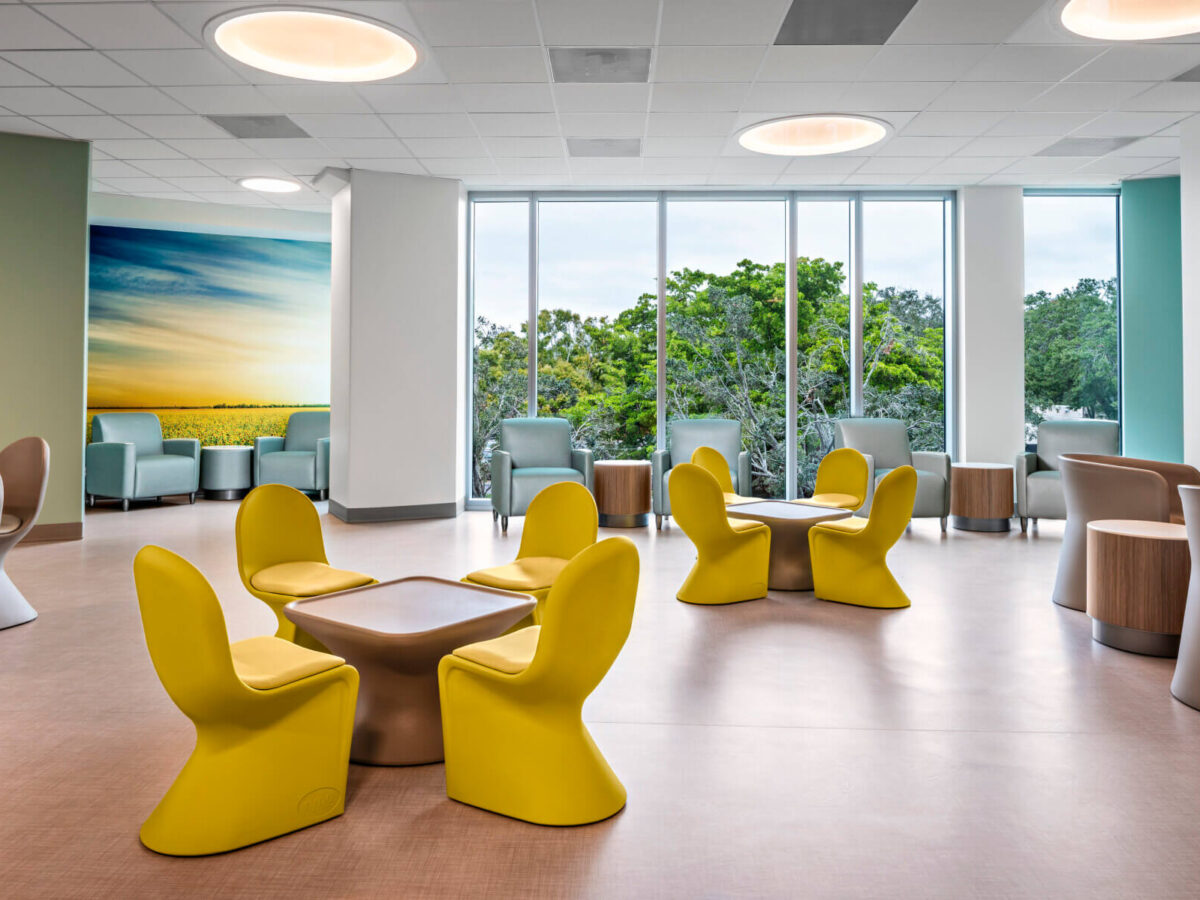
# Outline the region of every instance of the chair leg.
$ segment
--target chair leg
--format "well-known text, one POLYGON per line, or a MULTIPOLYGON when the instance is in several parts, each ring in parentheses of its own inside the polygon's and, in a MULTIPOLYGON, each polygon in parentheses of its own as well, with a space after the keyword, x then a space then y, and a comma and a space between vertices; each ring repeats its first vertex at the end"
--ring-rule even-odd
POLYGON ((507 534, 508 520, 509 516, 501 516, 501 526, 503 534, 507 534))
POLYGON ((499 513, 497 509, 493 508, 492 513, 493 511, 493 521, 495 522, 497 521, 499 517, 499 513))
POLYGON ((189 504, 194 504, 196 499, 196 492, 189 492, 189 504))
POLYGON ((1028 517, 1022 516, 1020 519, 1020 524, 1022 533, 1026 533, 1028 525, 1028 517))
POLYGON ((122 501, 122 510, 127 512, 129 510, 129 506, 130 502, 128 498, 124 498, 122 501))
POLYGON ((1037 529, 1038 525, 1038 518, 1036 517, 1031 517, 1031 522, 1034 529, 1037 529))
POLYGON ((86 494, 86 502, 88 507, 95 507, 95 495, 91 494, 86 494))
POLYGON ((662 531, 663 515, 655 515, 656 523, 656 527, 658 531, 662 531))
POLYGON ((941 531, 943 534, 947 532, 947 521, 948 521, 946 516, 942 516, 940 519, 940 523, 941 531))

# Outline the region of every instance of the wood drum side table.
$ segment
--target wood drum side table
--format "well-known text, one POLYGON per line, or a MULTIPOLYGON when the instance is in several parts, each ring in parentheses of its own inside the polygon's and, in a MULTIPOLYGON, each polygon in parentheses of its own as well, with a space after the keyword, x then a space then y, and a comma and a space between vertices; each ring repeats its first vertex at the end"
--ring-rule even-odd
POLYGON ((651 508, 651 463, 645 460, 607 460, 594 462, 595 495, 599 516, 599 525, 605 527, 640 527, 648 525, 651 508))
POLYGON ((1087 524, 1087 613, 1092 619, 1093 638, 1100 643, 1131 652, 1154 656, 1173 657, 1178 653, 1191 566, 1185 526, 1163 522, 1123 520, 1094 520, 1087 524))
POLYGON ((959 530, 983 532, 1007 532, 1010 528, 1010 520, 1013 515, 1013 494, 1014 474, 1012 465, 989 463, 968 463, 953 463, 951 477, 951 515, 953 527, 959 530))

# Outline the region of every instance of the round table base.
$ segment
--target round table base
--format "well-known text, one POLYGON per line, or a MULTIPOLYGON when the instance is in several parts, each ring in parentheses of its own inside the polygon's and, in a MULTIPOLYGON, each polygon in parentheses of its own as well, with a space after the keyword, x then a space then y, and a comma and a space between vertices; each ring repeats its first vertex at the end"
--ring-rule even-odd
POLYGON ((1092 635, 1094 640, 1107 646, 1133 653, 1150 656, 1172 658, 1178 655, 1180 640, 1179 634, 1166 634, 1141 630, 1104 622, 1092 619, 1092 635))
POLYGON ((204 499, 211 500, 239 500, 245 497, 249 492, 248 488, 242 489, 214 490, 203 490, 201 493, 204 499))
POLYGON ((649 524, 649 513, 629 514, 612 514, 600 513, 598 518, 600 527, 619 528, 629 528, 644 527, 649 524))
POLYGON ((1008 518, 981 518, 955 515, 951 517, 952 526, 958 530, 996 533, 1009 532, 1012 521, 1008 518))

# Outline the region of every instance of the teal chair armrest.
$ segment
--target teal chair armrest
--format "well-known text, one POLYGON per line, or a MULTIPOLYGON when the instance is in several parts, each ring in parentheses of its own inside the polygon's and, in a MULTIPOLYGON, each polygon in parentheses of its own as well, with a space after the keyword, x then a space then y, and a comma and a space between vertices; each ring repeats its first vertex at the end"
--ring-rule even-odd
POLYGON ((201 444, 198 439, 190 439, 176 438, 176 439, 163 439, 163 451, 165 455, 177 455, 191 458, 193 462, 193 473, 190 492, 195 492, 199 490, 201 444))
POLYGON ((951 461, 949 454, 943 452, 925 451, 913 451, 912 455, 913 467, 919 470, 934 473, 941 476, 944 481, 942 516, 948 516, 950 512, 951 461))
POLYGON ((280 452, 285 449, 285 438, 281 436, 261 436, 255 438, 253 453, 253 482, 256 486, 262 483, 260 476, 260 467, 261 457, 267 453, 280 452))
POLYGON ((572 467, 584 475, 584 482, 589 492, 594 492, 594 458, 593 451, 589 449, 572 449, 571 454, 572 467))
POLYGON ((738 481, 735 487, 737 493, 744 496, 751 496, 752 486, 752 479, 750 458, 750 454, 746 451, 741 451, 738 456, 737 465, 738 481))
POLYGON ((326 437, 316 440, 316 463, 315 486, 318 491, 327 490, 329 486, 330 456, 330 438, 326 437))
POLYGON ((669 515, 669 501, 663 494, 663 482, 665 473, 671 468, 671 460, 669 451, 664 449, 654 451, 651 458, 652 466, 652 482, 651 486, 652 500, 652 510, 654 515, 669 515))
POLYGON ((509 452, 501 450, 494 450, 491 457, 491 491, 493 508, 502 516, 510 516, 511 502, 512 458, 509 452))
POLYGON ((136 462, 136 446, 130 442, 95 442, 87 445, 85 452, 85 490, 87 494, 115 498, 129 498, 133 497, 136 462))
POLYGON ((1014 476, 1016 495, 1016 505, 1017 515, 1022 518, 1028 518, 1027 480, 1029 475, 1038 470, 1037 457, 1036 453, 1023 452, 1016 455, 1014 471, 1014 476))

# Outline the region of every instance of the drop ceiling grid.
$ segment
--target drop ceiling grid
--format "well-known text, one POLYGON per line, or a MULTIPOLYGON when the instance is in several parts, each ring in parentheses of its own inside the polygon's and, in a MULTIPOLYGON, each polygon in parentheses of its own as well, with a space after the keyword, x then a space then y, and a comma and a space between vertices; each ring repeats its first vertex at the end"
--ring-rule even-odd
MULTIPOLYGON (((1200 63, 1200 46, 1184 40, 1120 47, 1052 34, 1042 0, 1014 0, 999 11, 991 0, 921 0, 886 45, 875 47, 776 47, 769 43, 788 11, 788 0, 751 0, 729 5, 712 0, 622 0, 623 13, 566 0, 415 0, 407 4, 373 1, 325 3, 388 21, 414 34, 428 50, 428 60, 410 75, 372 86, 320 86, 277 78, 220 58, 202 43, 202 25, 215 14, 249 4, 234 2, 59 2, 0 3, 0 129, 96 140, 97 184, 107 190, 225 200, 244 194, 232 180, 251 169, 308 178, 325 165, 373 167, 462 178, 471 186, 546 185, 742 185, 1000 183, 1018 177, 1084 184, 1176 168, 1178 123, 1200 110, 1200 85, 1163 81, 1200 63), (875 115, 897 126, 890 141, 845 158, 827 171, 788 163, 756 162, 732 138, 736 128, 803 109, 809 97, 817 108, 875 115), (649 86, 555 85, 550 80, 549 45, 652 46, 649 86), (239 142, 204 129, 203 113, 284 113, 318 132, 306 143, 239 142), (1124 128, 1149 138, 1108 157, 1086 158, 1065 172, 1033 172, 1032 154, 1067 135, 1097 136, 1124 128), (642 140, 643 158, 617 161, 571 158, 566 137, 637 136, 642 140), (522 130, 535 116, 548 117, 535 135, 522 130), (190 163, 187 174, 169 174, 175 161, 190 163), (607 121, 619 126, 621 134, 602 133, 607 121), (672 79, 658 80, 664 57, 672 79)), ((324 205, 318 194, 246 200, 288 207, 324 205)))

